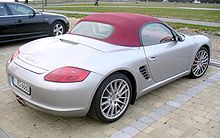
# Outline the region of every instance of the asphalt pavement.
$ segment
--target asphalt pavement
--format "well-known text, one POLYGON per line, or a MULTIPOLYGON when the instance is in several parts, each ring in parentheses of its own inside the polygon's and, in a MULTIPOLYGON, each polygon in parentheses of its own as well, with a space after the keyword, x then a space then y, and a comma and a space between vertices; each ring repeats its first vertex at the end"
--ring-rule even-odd
POLYGON ((211 61, 211 65, 207 72, 203 77, 196 79, 182 78, 149 93, 143 96, 136 101, 135 105, 131 105, 125 115, 121 119, 114 123, 106 124, 101 123, 88 116, 80 118, 72 117, 68 118, 50 115, 33 109, 26 106, 24 107, 20 105, 16 102, 15 97, 10 90, 7 83, 7 75, 5 71, 5 64, 16 49, 28 41, 22 41, 20 42, 10 43, 6 45, 1 45, 0 50, 0 119, 0 138, 16 137, 37 137, 35 138, 44 137, 90 137, 95 138, 104 137, 121 138, 119 137, 156 138, 185 137, 199 138, 203 137, 218 138, 220 137, 220 96, 219 92, 220 86, 220 64, 216 60, 214 56, 211 61))

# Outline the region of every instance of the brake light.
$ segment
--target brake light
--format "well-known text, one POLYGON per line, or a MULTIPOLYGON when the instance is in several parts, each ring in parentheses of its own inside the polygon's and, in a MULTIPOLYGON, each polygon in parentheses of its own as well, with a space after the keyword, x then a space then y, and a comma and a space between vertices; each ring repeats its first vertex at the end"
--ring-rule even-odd
POLYGON ((90 73, 91 72, 83 69, 82 69, 74 67, 64 67, 56 69, 45 76, 44 79, 47 81, 56 82, 67 83, 76 82, 80 82, 86 79, 87 77, 90 73))
POLYGON ((18 48, 12 56, 10 60, 11 61, 13 61, 15 58, 16 60, 16 58, 20 53, 19 49, 18 48))

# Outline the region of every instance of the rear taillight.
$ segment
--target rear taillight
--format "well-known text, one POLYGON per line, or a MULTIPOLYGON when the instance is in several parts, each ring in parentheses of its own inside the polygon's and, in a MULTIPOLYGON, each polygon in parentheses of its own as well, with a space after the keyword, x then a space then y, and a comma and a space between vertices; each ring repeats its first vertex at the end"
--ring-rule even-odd
POLYGON ((45 76, 44 79, 47 81, 56 82, 67 83, 76 82, 80 82, 86 79, 87 77, 90 73, 91 72, 83 69, 72 67, 63 67, 61 68, 56 69, 45 76))
POLYGON ((15 51, 15 52, 12 56, 10 60, 11 61, 15 59, 16 59, 16 58, 20 53, 19 49, 15 51))

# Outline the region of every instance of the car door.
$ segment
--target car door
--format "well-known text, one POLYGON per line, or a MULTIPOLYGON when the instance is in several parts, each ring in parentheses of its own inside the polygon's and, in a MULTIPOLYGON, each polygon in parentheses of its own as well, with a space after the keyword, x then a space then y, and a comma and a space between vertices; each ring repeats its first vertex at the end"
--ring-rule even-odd
POLYGON ((7 3, 7 5, 13 15, 16 25, 17 31, 19 38, 28 38, 32 37, 48 35, 49 33, 48 28, 49 24, 47 22, 43 17, 42 14, 36 12, 31 8, 22 4, 14 3, 7 3))
POLYGON ((146 59, 149 65, 150 71, 152 75, 154 80, 157 82, 162 81, 179 74, 184 72, 188 70, 190 65, 190 49, 186 41, 180 42, 181 41, 176 41, 174 36, 172 32, 168 27, 163 24, 159 23, 149 23, 142 28, 141 33, 141 37, 145 52, 146 56, 146 59))
POLYGON ((0 3, 0 42, 5 42, 9 41, 13 39, 16 39, 17 35, 16 37, 16 28, 15 23, 12 16, 10 16, 5 7, 3 3, 0 3))

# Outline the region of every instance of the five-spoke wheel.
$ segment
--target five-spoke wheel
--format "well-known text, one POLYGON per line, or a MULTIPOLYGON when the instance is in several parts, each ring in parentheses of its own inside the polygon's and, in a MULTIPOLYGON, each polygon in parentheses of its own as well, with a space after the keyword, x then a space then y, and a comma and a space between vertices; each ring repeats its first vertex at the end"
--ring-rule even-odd
POLYGON ((63 23, 59 21, 57 21, 53 23, 51 33, 52 36, 56 36, 61 35, 65 33, 65 27, 63 23))

